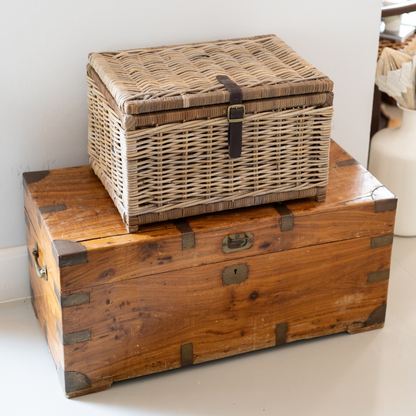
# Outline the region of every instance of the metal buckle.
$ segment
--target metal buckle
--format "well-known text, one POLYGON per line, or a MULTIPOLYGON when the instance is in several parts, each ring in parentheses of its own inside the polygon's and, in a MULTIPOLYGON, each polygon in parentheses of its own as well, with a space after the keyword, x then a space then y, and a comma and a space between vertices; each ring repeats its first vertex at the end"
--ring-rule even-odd
POLYGON ((229 122, 229 123, 233 123, 242 122, 245 115, 245 106, 242 104, 237 104, 235 105, 230 105, 227 110, 227 118, 229 122), (232 109, 240 109, 238 108, 243 108, 243 117, 238 119, 230 119, 230 113, 232 109))

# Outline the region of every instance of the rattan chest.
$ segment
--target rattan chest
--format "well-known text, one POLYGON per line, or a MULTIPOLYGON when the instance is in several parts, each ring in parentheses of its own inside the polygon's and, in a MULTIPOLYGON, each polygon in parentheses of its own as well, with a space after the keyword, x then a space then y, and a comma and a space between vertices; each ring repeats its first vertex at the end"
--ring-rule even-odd
POLYGON ((90 55, 87 70, 89 120, 89 153, 91 166, 111 196, 130 232, 136 231, 141 224, 242 207, 306 197, 316 197, 318 201, 324 200, 327 182, 333 94, 331 80, 307 62, 276 36, 269 35, 249 38, 136 50, 96 53, 90 55))

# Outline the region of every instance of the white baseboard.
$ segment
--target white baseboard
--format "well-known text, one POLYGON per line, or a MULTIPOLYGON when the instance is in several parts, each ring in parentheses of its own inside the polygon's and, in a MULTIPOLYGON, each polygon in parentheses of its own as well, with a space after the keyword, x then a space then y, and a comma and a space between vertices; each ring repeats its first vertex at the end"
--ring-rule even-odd
POLYGON ((21 246, 0 249, 0 303, 25 298, 30 296, 28 261, 28 251, 26 245, 21 246))

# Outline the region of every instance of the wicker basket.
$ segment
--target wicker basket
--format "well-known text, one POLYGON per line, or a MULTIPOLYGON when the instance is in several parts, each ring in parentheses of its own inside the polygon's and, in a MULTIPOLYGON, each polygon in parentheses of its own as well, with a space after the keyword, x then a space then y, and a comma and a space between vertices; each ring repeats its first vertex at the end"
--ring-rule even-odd
POLYGON ((135 232, 141 224, 266 203, 308 197, 324 200, 327 184, 333 96, 331 80, 297 55, 291 48, 273 34, 249 38, 176 46, 91 54, 87 70, 89 125, 89 146, 90 164, 109 192, 122 216, 129 232, 135 232), (238 94, 243 101, 245 112, 240 104, 232 107, 238 94), (232 86, 220 82, 220 76, 226 76, 232 86), (240 149, 238 144, 238 123, 240 127, 240 149), (230 111, 235 111, 239 118, 235 120, 230 111), (234 122, 237 133, 232 131, 234 122))

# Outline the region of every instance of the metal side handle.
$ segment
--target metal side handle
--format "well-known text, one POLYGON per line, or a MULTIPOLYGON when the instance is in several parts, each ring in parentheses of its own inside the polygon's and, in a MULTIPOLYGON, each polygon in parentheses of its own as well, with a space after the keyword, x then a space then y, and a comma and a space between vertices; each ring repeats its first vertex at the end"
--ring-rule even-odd
POLYGON ((37 275, 41 278, 45 280, 45 281, 48 280, 47 271, 47 267, 45 264, 43 268, 40 267, 39 262, 38 244, 36 242, 33 250, 32 251, 32 255, 34 259, 35 266, 37 275))

